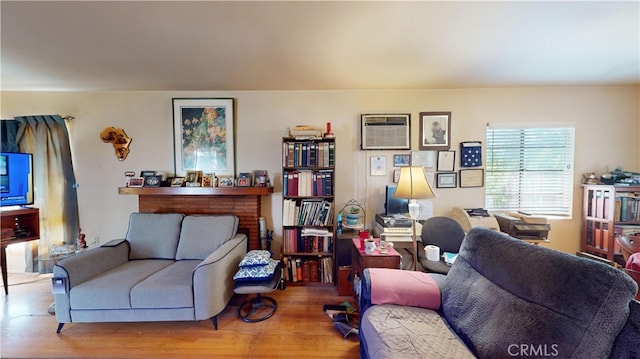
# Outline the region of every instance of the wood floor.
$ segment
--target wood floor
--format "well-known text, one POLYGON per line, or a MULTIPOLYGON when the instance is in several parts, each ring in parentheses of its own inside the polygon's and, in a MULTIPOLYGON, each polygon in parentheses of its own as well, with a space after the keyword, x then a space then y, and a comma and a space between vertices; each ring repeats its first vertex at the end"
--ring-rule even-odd
MULTIPOLYGON (((39 276, 32 283, 10 285, 8 297, 0 293, 1 324, 0 353, 1 358, 288 358, 359 358, 357 338, 353 335, 345 340, 333 327, 330 320, 322 310, 324 304, 338 304, 348 300, 354 305, 353 297, 339 297, 334 287, 288 287, 283 291, 275 291, 268 295, 278 300, 278 309, 272 318, 258 323, 245 323, 237 318, 237 307, 247 296, 235 296, 231 303, 218 317, 219 330, 215 331, 210 321, 190 322, 86 323, 67 323, 60 334, 55 333, 57 323, 54 316, 46 312, 53 299, 50 289, 50 277, 39 276)), ((9 284, 12 278, 10 273, 9 284)))

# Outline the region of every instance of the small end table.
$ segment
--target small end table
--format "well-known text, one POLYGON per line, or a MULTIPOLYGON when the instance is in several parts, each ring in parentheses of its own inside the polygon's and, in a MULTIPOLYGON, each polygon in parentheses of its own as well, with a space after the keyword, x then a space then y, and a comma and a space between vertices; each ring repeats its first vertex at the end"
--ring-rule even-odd
POLYGON ((355 237, 352 241, 352 273, 362 278, 362 271, 366 268, 383 268, 400 269, 401 257, 399 253, 392 247, 388 247, 388 253, 380 253, 376 247, 372 255, 365 254, 364 249, 360 249, 360 239, 355 237))

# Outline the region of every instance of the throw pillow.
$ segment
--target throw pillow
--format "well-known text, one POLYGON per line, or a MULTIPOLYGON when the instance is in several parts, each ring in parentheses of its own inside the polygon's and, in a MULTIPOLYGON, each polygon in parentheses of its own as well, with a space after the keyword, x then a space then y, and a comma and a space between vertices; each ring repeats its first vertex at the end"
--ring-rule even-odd
POLYGON ((262 250, 250 250, 247 254, 242 260, 239 264, 240 267, 246 267, 261 266, 269 264, 271 255, 270 251, 262 250))
POLYGON ((371 284, 371 304, 389 304, 404 305, 432 309, 436 310, 440 308, 441 302, 441 295, 440 290, 434 279, 428 273, 384 268, 368 268, 371 284))
POLYGON ((250 281, 267 280, 272 278, 274 274, 279 261, 270 259, 268 264, 260 266, 246 267, 241 267, 238 271, 234 276, 233 279, 237 281, 250 281))

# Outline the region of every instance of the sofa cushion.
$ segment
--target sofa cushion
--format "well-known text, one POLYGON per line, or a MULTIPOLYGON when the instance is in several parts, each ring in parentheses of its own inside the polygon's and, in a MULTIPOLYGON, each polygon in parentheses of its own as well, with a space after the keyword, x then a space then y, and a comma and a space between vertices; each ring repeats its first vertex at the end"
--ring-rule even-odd
POLYGON ((231 215, 189 215, 184 218, 180 235, 180 239, 177 250, 176 257, 177 260, 191 259, 204 259, 236 234, 238 225, 238 217, 231 215))
POLYGON ((401 306, 390 304, 372 306, 364 312, 360 324, 360 337, 365 339, 364 345, 369 358, 401 358, 405 359, 438 358, 474 358, 474 356, 448 327, 439 314, 435 310, 406 306, 401 306))
POLYGON ((635 294, 635 284, 622 271, 607 265, 539 246, 531 245, 498 232, 476 227, 471 229, 462 245, 458 258, 449 273, 442 288, 442 310, 449 324, 479 358, 507 357, 514 350, 513 345, 522 343, 536 345, 536 350, 543 348, 564 358, 607 358, 611 350, 614 340, 624 325, 628 315, 628 304, 635 294))
POLYGON ((70 304, 72 309, 131 309, 130 293, 132 288, 158 271, 173 264, 174 260, 167 260, 159 259, 157 260, 133 260, 114 268, 78 285, 71 288, 70 295, 71 300, 70 304))
POLYGON ((129 259, 146 259, 150 258, 163 259, 175 259, 181 227, 181 223, 184 215, 176 213, 134 213, 130 214, 129 227, 126 237, 130 244, 131 250, 129 259))
POLYGON ((197 265, 202 261, 199 260, 180 260, 160 270, 134 286, 131 291, 131 307, 136 309, 141 308, 169 308, 192 307, 194 304, 193 300, 192 279, 193 271, 197 265))

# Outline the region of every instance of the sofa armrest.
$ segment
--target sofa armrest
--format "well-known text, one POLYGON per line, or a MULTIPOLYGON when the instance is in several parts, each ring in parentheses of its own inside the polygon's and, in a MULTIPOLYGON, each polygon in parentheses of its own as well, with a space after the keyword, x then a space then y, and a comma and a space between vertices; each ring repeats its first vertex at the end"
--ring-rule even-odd
POLYGON ((86 251, 64 259, 58 262, 53 269, 53 278, 62 278, 64 286, 64 291, 56 290, 54 295, 56 318, 59 323, 64 323, 71 322, 70 294, 71 288, 95 276, 125 263, 128 261, 129 245, 126 240, 115 240, 108 243, 100 247, 86 251))
POLYGON ((616 338, 610 358, 621 359, 625 359, 640 358, 640 348, 637 343, 640 343, 640 303, 636 300, 632 300, 629 305, 630 312, 626 324, 616 338))
POLYGON ((53 276, 67 278, 67 290, 99 274, 128 262, 129 246, 127 240, 115 240, 95 249, 85 251, 66 258, 58 262, 54 267, 53 276))
POLYGON ((220 313, 226 306, 233 295, 234 282, 233 277, 237 270, 240 262, 247 252, 247 237, 243 234, 239 233, 226 242, 207 257, 195 268, 193 275, 194 301, 195 313, 196 320, 208 319, 220 313))
MULTIPOLYGON (((392 291, 391 295, 386 295, 378 298, 384 303, 424 307, 438 310, 440 306, 440 300, 442 283, 447 278, 444 275, 435 273, 428 273, 382 268, 372 268, 376 275, 376 288, 383 288, 381 294, 385 291, 392 291)), ((372 300, 372 272, 368 268, 363 271, 363 277, 361 281, 360 296, 360 308, 361 314, 374 304, 372 300)))

